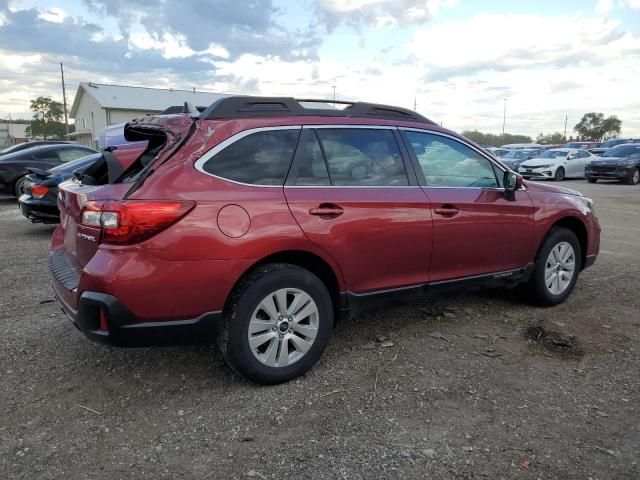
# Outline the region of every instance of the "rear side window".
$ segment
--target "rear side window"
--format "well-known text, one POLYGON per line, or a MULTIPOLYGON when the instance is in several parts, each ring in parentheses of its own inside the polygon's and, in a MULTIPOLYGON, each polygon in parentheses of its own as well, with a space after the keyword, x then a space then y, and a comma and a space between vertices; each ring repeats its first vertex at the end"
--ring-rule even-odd
POLYGON ((391 130, 379 129, 363 129, 341 128, 339 129, 317 129, 317 134, 324 152, 331 182, 335 186, 401 186, 409 184, 405 167, 394 135, 391 130))
POLYGON ((474 150, 458 141, 443 136, 411 131, 407 131, 406 135, 410 145, 415 153, 426 180, 427 185, 453 187, 495 187, 499 186, 492 163, 474 150))
POLYGON ((287 174, 300 132, 299 128, 285 130, 271 130, 252 133, 236 141, 215 155, 203 164, 202 169, 211 174, 230 180, 243 183, 258 185, 282 185, 287 174))

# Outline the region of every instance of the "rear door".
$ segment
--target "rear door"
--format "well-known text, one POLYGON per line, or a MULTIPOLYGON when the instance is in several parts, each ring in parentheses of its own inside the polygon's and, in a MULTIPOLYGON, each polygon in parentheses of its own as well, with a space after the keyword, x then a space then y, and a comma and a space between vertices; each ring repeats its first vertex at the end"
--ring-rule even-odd
POLYGON ((415 163, 419 181, 431 203, 433 210, 433 249, 430 274, 432 283, 523 268, 532 260, 533 205, 525 190, 517 190, 513 198, 507 198, 502 187, 503 170, 470 145, 448 135, 417 130, 403 129, 403 137, 415 163))
POLYGON ((397 130, 391 127, 331 127, 304 127, 293 164, 285 186, 285 195, 292 213, 308 238, 331 256, 339 265, 349 291, 357 294, 427 283, 432 241, 432 221, 428 201, 418 185, 415 175, 401 152, 401 144, 397 130))

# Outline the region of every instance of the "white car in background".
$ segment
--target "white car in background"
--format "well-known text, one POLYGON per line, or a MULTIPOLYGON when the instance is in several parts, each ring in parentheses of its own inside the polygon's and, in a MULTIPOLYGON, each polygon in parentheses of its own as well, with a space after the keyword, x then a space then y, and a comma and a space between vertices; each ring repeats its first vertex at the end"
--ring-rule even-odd
POLYGON ((587 162, 597 157, 586 150, 580 149, 560 148, 562 149, 553 149, 544 151, 535 159, 528 160, 522 163, 518 169, 518 173, 528 179, 552 179, 558 181, 564 180, 566 178, 585 178, 585 167, 587 162))

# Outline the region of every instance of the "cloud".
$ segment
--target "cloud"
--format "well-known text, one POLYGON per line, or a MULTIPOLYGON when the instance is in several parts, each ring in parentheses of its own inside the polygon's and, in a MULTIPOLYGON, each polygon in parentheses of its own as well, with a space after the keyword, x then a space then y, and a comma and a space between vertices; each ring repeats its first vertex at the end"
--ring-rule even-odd
POLYGON ((561 16, 551 17, 529 14, 507 15, 494 15, 480 14, 468 20, 454 23, 443 23, 417 31, 407 47, 411 57, 425 67, 424 79, 430 81, 468 75, 484 71, 508 71, 514 69, 528 69, 546 66, 562 67, 585 64, 594 65, 604 64, 614 58, 621 58, 640 53, 640 38, 624 31, 618 21, 579 16, 561 16), (425 45, 437 45, 437 48, 425 48, 425 45))
POLYGON ((600 14, 601 15, 605 15, 609 13, 613 8, 614 4, 613 0, 598 0, 597 4, 596 5, 596 13, 600 14))
POLYGON ((141 27, 151 36, 157 38, 182 38, 186 47, 199 52, 210 50, 211 45, 223 47, 232 58, 245 54, 272 55, 290 59, 314 57, 320 41, 311 28, 290 30, 276 20, 279 12, 271 0, 193 0, 185 1, 163 0, 83 0, 87 6, 97 12, 116 18, 122 35, 128 39, 135 27, 141 27))
POLYGON ((371 26, 376 28, 422 24, 432 19, 442 7, 454 5, 458 0, 315 0, 318 13, 330 30, 342 23, 354 26, 371 26))

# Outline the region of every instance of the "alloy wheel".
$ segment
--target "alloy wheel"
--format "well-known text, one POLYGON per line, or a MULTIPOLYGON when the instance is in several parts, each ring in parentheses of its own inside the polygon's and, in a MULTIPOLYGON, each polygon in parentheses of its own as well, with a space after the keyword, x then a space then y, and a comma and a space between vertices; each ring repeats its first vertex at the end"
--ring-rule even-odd
POLYGON ((565 291, 570 285, 575 273, 576 260, 574 247, 568 242, 560 242, 552 248, 546 261, 545 266, 545 285, 548 291, 554 295, 559 295, 565 291))
POLYGON ((633 174, 632 179, 632 183, 635 185, 639 183, 640 183, 640 169, 636 169, 633 174))
POLYGON ((252 353, 263 364, 270 367, 285 367, 299 360, 310 350, 318 333, 319 325, 319 313, 317 305, 311 296, 302 290, 293 288, 283 288, 269 294, 261 300, 251 318, 248 328, 248 341, 252 353))

